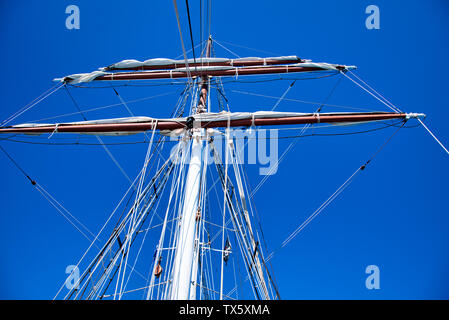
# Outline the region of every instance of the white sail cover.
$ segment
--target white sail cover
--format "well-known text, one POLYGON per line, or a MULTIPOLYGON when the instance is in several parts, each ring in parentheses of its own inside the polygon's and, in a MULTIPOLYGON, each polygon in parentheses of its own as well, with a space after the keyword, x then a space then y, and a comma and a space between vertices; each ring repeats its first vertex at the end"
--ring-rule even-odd
MULTIPOLYGON (((192 115, 188 117, 172 118, 155 118, 143 116, 139 116, 116 118, 95 120, 71 122, 59 123, 25 123, 12 126, 14 128, 40 127, 60 125, 82 125, 105 124, 136 123, 167 122, 185 123, 189 118, 193 118, 194 121, 205 122, 216 122, 251 119, 282 118, 297 117, 318 114, 314 113, 285 112, 271 111, 243 112, 227 112, 223 111, 218 113, 201 113, 192 115)), ((341 115, 348 114, 352 114, 352 112, 340 112, 338 113, 318 113, 321 115, 333 115, 337 114, 341 115)), ((421 114, 409 113, 407 117, 415 117, 422 116, 421 114)))
POLYGON ((157 119, 141 116, 136 117, 125 117, 121 118, 103 119, 98 120, 80 121, 76 122, 54 123, 25 123, 12 126, 12 127, 17 128, 23 128, 44 127, 58 125, 78 125, 101 124, 107 124, 130 123, 134 123, 149 122, 154 121, 157 119))
POLYGON ((172 118, 167 119, 146 117, 132 117, 105 119, 85 121, 60 123, 27 123, 16 125, 9 127, 0 128, 0 133, 21 133, 37 135, 47 132, 48 133, 63 132, 108 135, 115 135, 132 134, 149 130, 153 127, 166 132, 184 130, 182 129, 199 126, 211 128, 216 127, 227 127, 226 123, 233 127, 240 126, 246 127, 256 125, 261 122, 256 122, 257 119, 269 119, 273 125, 273 119, 276 123, 283 118, 286 119, 293 117, 302 118, 300 123, 313 123, 311 122, 302 122, 304 118, 313 118, 315 122, 319 123, 321 119, 327 118, 323 122, 336 124, 341 123, 357 123, 388 120, 401 118, 405 119, 426 117, 424 114, 412 113, 365 112, 363 113, 344 112, 332 113, 308 113, 288 112, 266 111, 259 111, 257 112, 235 112, 205 113, 195 114, 188 117, 172 118), (92 132, 94 127, 99 132, 92 132), (238 120, 246 120, 239 123, 238 120), (128 124, 124 126, 120 126, 120 124, 128 124), (170 124, 170 122, 175 123, 177 125, 170 124), (122 131, 123 128, 131 128, 127 129, 122 131), (116 128, 113 124, 117 124, 116 128), (38 128, 40 130, 32 130, 38 128))
MULTIPOLYGON (((12 126, 14 128, 26 128, 41 127, 65 125, 81 125, 104 124, 136 123, 149 123, 158 121, 161 122, 186 122, 189 117, 173 118, 154 118, 143 116, 135 116, 131 117, 127 117, 106 119, 83 121, 58 123, 25 123, 12 126)), ((252 113, 248 112, 238 112, 202 113, 190 116, 196 121, 206 122, 225 121, 231 120, 254 119, 280 117, 292 117, 306 115, 310 113, 282 112, 262 111, 252 113)))
MULTIPOLYGON (((129 117, 105 119, 73 122, 57 123, 25 123, 12 126, 14 128, 31 128, 55 126, 55 132, 58 132, 58 126, 82 125, 107 124, 134 123, 147 123, 166 122, 186 123, 188 117, 160 119, 142 116, 133 117, 129 117)), ((195 122, 205 122, 226 121, 248 119, 254 119, 280 117, 292 117, 306 115, 310 113, 282 112, 264 111, 252 112, 234 112, 206 113, 196 114, 191 116, 195 122)), ((100 133, 91 132, 83 134, 108 135, 125 135, 134 134, 138 132, 116 132, 100 133)), ((40 135, 40 133, 33 133, 33 135, 40 135)))
MULTIPOLYGON (((116 73, 100 71, 95 71, 90 73, 86 73, 74 74, 66 76, 62 78, 57 78, 53 80, 55 81, 66 82, 72 84, 87 83, 93 81, 97 78, 104 75, 109 75, 120 74, 120 72, 116 73)), ((324 71, 340 71, 341 66, 336 64, 324 63, 305 62, 301 63, 293 64, 286 65, 287 71, 288 74, 288 67, 318 68, 324 71)), ((236 70, 236 74, 238 74, 239 70, 243 70, 248 67, 217 66, 199 66, 195 67, 189 67, 189 70, 195 70, 205 72, 209 71, 228 70, 236 70)), ((166 70, 164 71, 175 72, 187 72, 188 69, 185 67, 166 70)), ((258 68, 272 68, 272 65, 264 65, 262 66, 258 66, 258 68)), ((345 69, 352 69, 357 68, 354 66, 344 66, 345 69)), ((149 74, 153 72, 159 72, 162 70, 156 70, 154 71, 144 71, 149 74)), ((129 59, 127 63, 132 64, 129 59)))
MULTIPOLYGON (((203 113, 192 115, 195 121, 208 122, 222 121, 235 120, 252 119, 271 118, 294 117, 307 115, 311 113, 284 112, 270 111, 258 111, 253 113, 249 112, 231 112, 209 113, 203 113)), ((186 121, 187 118, 179 118, 177 119, 171 119, 177 121, 186 121)))
MULTIPOLYGON (((163 58, 155 58, 142 61, 132 59, 130 60, 123 60, 119 62, 113 64, 105 68, 101 68, 100 70, 117 69, 129 69, 142 67, 149 66, 155 66, 184 65, 186 64, 185 60, 178 60, 163 58)), ((278 60, 280 65, 285 61, 297 60, 298 62, 302 60, 297 56, 293 55, 294 56, 289 56, 269 57, 265 58, 255 57, 248 57, 235 59, 221 58, 207 58, 203 57, 194 59, 188 59, 187 62, 189 64, 196 63, 200 64, 219 63, 228 63, 232 65, 236 62, 242 62, 258 60, 262 63, 267 60, 278 60)))

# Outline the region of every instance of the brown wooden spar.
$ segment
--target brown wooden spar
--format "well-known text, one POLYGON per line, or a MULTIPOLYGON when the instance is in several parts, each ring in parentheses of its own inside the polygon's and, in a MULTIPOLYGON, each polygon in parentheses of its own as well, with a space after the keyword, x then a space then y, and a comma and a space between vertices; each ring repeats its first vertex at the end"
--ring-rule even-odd
MULTIPOLYGON (((300 64, 296 64, 294 65, 270 66, 248 67, 235 68, 234 67, 214 69, 200 68, 196 69, 189 68, 192 77, 203 76, 213 77, 214 76, 233 76, 256 75, 276 74, 321 71, 331 71, 318 66, 300 66, 300 64)), ((111 81, 134 80, 164 79, 177 78, 188 78, 187 68, 186 70, 173 69, 175 70, 164 71, 121 72, 113 73, 99 76, 91 81, 111 81)), ((343 70, 347 67, 338 65, 335 66, 336 70, 343 70)), ((63 78, 63 80, 70 83, 70 76, 63 78)))
MULTIPOLYGON (((391 112, 373 112, 371 113, 318 113, 306 114, 298 116, 253 118, 237 119, 229 120, 209 121, 197 122, 195 126, 203 128, 217 128, 230 126, 233 127, 268 126, 302 124, 331 123, 348 123, 378 121, 386 120, 415 118, 425 116, 420 114, 393 113, 391 112)), ((155 125, 157 130, 172 130, 186 128, 189 120, 194 120, 190 117, 180 119, 137 122, 101 123, 90 124, 74 123, 64 123, 48 125, 33 126, 1 127, 0 133, 30 134, 51 133, 57 132, 62 133, 91 133, 89 134, 135 133, 153 130, 155 125)))

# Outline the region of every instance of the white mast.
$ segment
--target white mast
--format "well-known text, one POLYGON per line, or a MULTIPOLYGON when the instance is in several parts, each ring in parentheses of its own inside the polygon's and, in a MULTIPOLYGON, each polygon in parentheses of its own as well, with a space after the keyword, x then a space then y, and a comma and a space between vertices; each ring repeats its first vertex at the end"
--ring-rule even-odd
POLYGON ((203 143, 201 139, 201 129, 193 129, 191 154, 188 172, 185 185, 184 202, 182 214, 180 218, 180 229, 178 235, 173 272, 173 279, 171 295, 171 299, 180 300, 195 299, 195 287, 191 286, 192 270, 194 266, 194 260, 195 240, 196 218, 199 202, 199 196, 201 176, 202 156, 203 143))
MULTIPOLYGON (((179 300, 196 299, 196 285, 198 265, 198 250, 199 242, 196 237, 197 221, 197 215, 201 215, 199 197, 202 177, 201 176, 203 161, 203 144, 202 137, 204 130, 200 126, 191 128, 192 134, 191 138, 192 142, 190 157, 189 168, 186 180, 182 215, 179 222, 180 227, 176 243, 176 250, 173 271, 173 280, 170 298, 174 300, 179 300)), ((209 79, 207 76, 202 78, 200 86, 200 95, 198 105, 194 112, 199 113, 207 111, 206 106, 206 100, 208 99, 209 79)), ((209 37, 206 50, 206 57, 210 57, 210 53, 212 41, 211 37, 209 37)))

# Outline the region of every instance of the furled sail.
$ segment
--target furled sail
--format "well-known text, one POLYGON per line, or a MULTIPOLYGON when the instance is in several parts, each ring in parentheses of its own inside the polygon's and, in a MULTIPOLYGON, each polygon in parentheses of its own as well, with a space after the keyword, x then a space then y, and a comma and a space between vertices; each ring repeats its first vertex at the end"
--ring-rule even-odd
MULTIPOLYGON (((209 58, 205 57, 201 57, 194 59, 188 59, 187 62, 188 66, 192 67, 203 66, 231 66, 240 67, 245 66, 268 65, 291 64, 305 62, 305 61, 296 56, 282 56, 278 57, 269 57, 265 58, 255 57, 248 57, 235 59, 223 58, 217 58, 213 57, 209 58)), ((127 60, 123 60, 101 69, 102 71, 119 70, 153 70, 170 69, 183 68, 187 66, 185 60, 178 60, 163 58, 154 58, 143 61, 133 60, 135 59, 127 60)))
POLYGON ((284 112, 260 111, 255 113, 245 112, 239 112, 201 113, 193 115, 189 117, 165 119, 159 119, 147 117, 133 117, 109 119, 52 124, 38 123, 28 123, 6 127, 0 127, 0 133, 30 134, 53 133, 58 132, 73 133, 117 135, 144 132, 150 130, 173 130, 196 127, 201 128, 212 128, 266 126, 301 124, 328 123, 350 123, 379 121, 397 119, 402 119, 407 120, 411 118, 420 118, 425 116, 424 114, 410 113, 376 112, 342 113, 306 113, 284 112))
POLYGON ((262 75, 307 72, 330 71, 340 72, 355 68, 355 66, 350 66, 326 63, 316 63, 309 60, 303 60, 296 56, 283 56, 279 57, 271 57, 265 58, 251 57, 235 59, 219 58, 203 58, 184 60, 176 60, 163 58, 149 59, 144 61, 132 60, 124 60, 93 72, 68 75, 62 78, 57 78, 53 80, 73 84, 84 83, 94 81, 112 81, 162 79, 172 79, 194 77, 223 77, 230 76, 234 77, 249 75, 262 75), (132 71, 123 72, 123 70, 136 70, 132 71))

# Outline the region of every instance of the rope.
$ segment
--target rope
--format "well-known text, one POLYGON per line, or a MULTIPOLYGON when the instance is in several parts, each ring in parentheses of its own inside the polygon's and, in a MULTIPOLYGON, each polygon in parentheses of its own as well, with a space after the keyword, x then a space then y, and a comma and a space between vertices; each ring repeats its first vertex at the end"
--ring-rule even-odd
MULTIPOLYGON (((121 172, 126 179, 131 183, 133 182, 120 164, 107 147, 103 142, 103 141, 98 135, 94 135, 99 142, 110 158, 121 172)), ((81 110, 79 106, 79 105, 71 94, 66 85, 65 87, 66 91, 71 99, 73 103, 84 120, 84 121, 88 121, 84 114, 81 110)), ((56 124, 55 129, 52 134, 48 137, 50 139, 53 135, 56 131, 57 133, 58 124, 56 124)), ((119 94, 116 91, 117 95, 119 94)))
POLYGON ((63 85, 63 82, 62 84, 58 84, 46 91, 31 102, 18 111, 17 112, 6 119, 0 124, 0 126, 4 126, 24 113, 29 110, 40 102, 42 101, 60 89, 63 85))
MULTIPOLYGON (((268 51, 262 50, 257 49, 248 47, 241 45, 235 44, 221 40, 219 40, 223 43, 233 46, 246 49, 251 50, 262 53, 278 56, 280 56, 280 54, 268 51)), ((215 40, 214 40, 215 42, 217 41, 215 40)))
POLYGON ((290 85, 278 100, 271 110, 272 111, 273 111, 277 108, 280 103, 285 97, 290 90, 292 88, 296 81, 293 81, 290 85))
POLYGON ((130 109, 124 100, 114 87, 112 87, 112 88, 122 104, 124 105, 128 112, 131 116, 134 116, 134 114, 130 109))
POLYGON ((400 109, 398 108, 392 103, 382 95, 369 85, 363 80, 358 76, 350 70, 347 71, 352 74, 355 77, 369 88, 375 93, 382 99, 392 107, 398 110, 400 109))
MULTIPOLYGON (((267 180, 271 175, 274 169, 278 167, 278 166, 283 160, 287 154, 299 140, 299 139, 311 125, 307 123, 302 129, 298 137, 290 143, 286 150, 285 150, 281 156, 277 161, 275 166, 272 166, 272 167, 268 173, 258 184, 250 195, 250 198, 253 198, 255 194, 267 180)), ((331 97, 338 86, 340 84, 341 78, 339 78, 334 85, 327 96, 324 100, 316 110, 315 112, 319 112, 323 109, 322 108, 330 98, 331 97)))
POLYGON ((62 212, 64 211, 84 228, 90 235, 91 233, 92 237, 96 236, 83 224, 77 219, 64 207, 51 196, 43 187, 36 183, 36 189, 65 219, 83 235, 88 241, 92 241, 92 238, 87 235, 72 221, 62 212))
MULTIPOLYGON (((19 170, 23 173, 26 178, 30 180, 31 184, 36 187, 36 188, 41 194, 60 214, 80 232, 84 237, 90 241, 90 237, 80 230, 80 228, 73 223, 61 210, 61 208, 93 236, 95 235, 83 224, 75 217, 50 194, 40 185, 28 175, 18 163, 8 154, 4 148, 0 146, 0 148, 5 154, 19 170)), ((93 245, 97 239, 95 238, 92 242, 93 245)))
POLYGON ((1 145, 0 148, 2 151, 9 159, 19 170, 30 182, 43 197, 73 226, 88 240, 91 241, 91 237, 90 237, 79 228, 73 221, 68 218, 66 214, 67 214, 84 229, 88 233, 93 236, 95 235, 91 231, 72 214, 62 205, 47 191, 26 173, 25 171, 12 157, 1 145), (67 212, 65 215, 63 211, 67 212))
POLYGON ((79 114, 81 115, 84 121, 87 121, 87 119, 83 113, 83 112, 80 108, 78 104, 73 97, 68 88, 67 85, 64 85, 64 87, 68 95, 77 109, 79 114))
POLYGON ((403 126, 406 123, 404 122, 402 126, 398 128, 394 132, 378 149, 374 154, 347 179, 338 189, 317 209, 300 225, 282 242, 282 244, 269 255, 266 260, 267 261, 271 260, 275 253, 276 253, 283 248, 297 236, 313 219, 317 216, 344 191, 350 184, 354 180, 355 176, 366 168, 366 167, 379 153, 391 140, 403 126))
MULTIPOLYGON (((225 147, 225 173, 224 180, 225 178, 223 189, 224 187, 223 208, 222 231, 222 244, 221 248, 224 248, 225 228, 225 222, 226 206, 227 200, 226 200, 228 184, 228 161, 229 153, 231 152, 230 147, 230 138, 229 134, 230 126, 230 117, 228 117, 226 134, 225 147)), ((221 270, 220 293, 220 300, 223 300, 223 286, 224 260, 223 255, 222 253, 221 262, 221 270)))
MULTIPOLYGON (((78 267, 84 259, 87 254, 90 250, 94 243, 98 238, 114 215, 131 189, 133 189, 134 185, 141 174, 141 172, 140 171, 125 193, 113 211, 97 234, 95 238, 91 243, 82 256, 76 266, 78 267)), ((81 279, 86 275, 90 268, 87 268, 83 275, 79 278, 78 282, 75 285, 75 287, 79 284, 81 279)), ((64 287, 65 283, 64 281, 64 283, 60 288, 56 294, 54 298, 55 299, 59 294, 64 287)), ((64 297, 67 298, 68 294, 64 297)), ((100 255, 99 253, 97 257, 100 255)))
POLYGON ((193 55, 193 57, 195 65, 195 71, 196 69, 196 59, 194 43, 193 38, 192 28, 191 23, 190 12, 189 7, 188 0, 186 0, 186 7, 187 11, 188 19, 190 34, 191 43, 193 55))
MULTIPOLYGON (((120 102, 122 103, 117 103, 99 107, 89 109, 71 113, 63 114, 59 115, 35 120, 31 120, 30 122, 36 122, 50 120, 63 117, 70 116, 87 113, 89 112, 96 111, 108 108, 119 106, 120 106, 124 103, 120 102)), ((140 102, 155 98, 169 95, 175 93, 175 90, 170 92, 137 99, 128 101, 125 103, 133 103, 140 102)))
POLYGON ((341 71, 339 72, 362 89, 379 101, 393 111, 397 113, 398 113, 402 112, 397 108, 384 101, 373 93, 361 85, 356 81, 347 75, 345 72, 341 71))
MULTIPOLYGON (((173 179, 172 185, 164 218, 163 225, 160 237, 158 243, 155 257, 153 265, 151 269, 151 276, 150 285, 147 293, 146 298, 148 301, 152 295, 152 289, 154 285, 155 277, 155 270, 162 253, 163 244, 164 242, 170 208, 170 207, 175 191, 178 192, 180 185, 181 173, 179 173, 177 180, 173 179)), ((173 161, 177 162, 179 158, 179 151, 182 146, 180 143, 177 147, 175 154, 174 152, 175 157, 173 161)), ((184 152, 180 161, 184 162, 185 156, 184 152)), ((178 167, 182 170, 183 166, 182 164, 178 167)))
POLYGON ((212 8, 211 0, 208 0, 207 6, 208 12, 207 16, 208 18, 208 33, 209 37, 211 33, 211 18, 212 14, 211 11, 212 13, 211 6, 212 8))
POLYGON ((221 44, 216 40, 214 38, 214 42, 218 44, 221 47, 233 55, 234 55, 238 58, 242 58, 239 55, 227 48, 221 44))
MULTIPOLYGON (((137 214, 141 201, 143 184, 145 179, 147 169, 150 156, 150 152, 152 147, 154 135, 157 127, 157 119, 155 124, 152 123, 153 130, 150 142, 147 151, 137 191, 135 201, 133 207, 133 213, 130 222, 126 239, 128 245, 126 251, 127 252, 130 250, 131 244, 130 240, 136 229, 136 222, 137 214)), ((119 299, 121 299, 124 288, 123 288, 125 277, 127 264, 129 255, 126 253, 126 260, 124 254, 122 257, 122 261, 120 264, 119 274, 117 279, 119 279, 120 277, 122 266, 124 260, 124 269, 122 273, 122 277, 119 294, 119 299)), ((114 295, 114 301, 116 296, 118 287, 119 281, 117 280, 116 287, 114 295)))
POLYGON ((36 181, 31 178, 24 170, 7 152, 0 144, 0 148, 2 151, 10 160, 22 173, 30 182, 34 187, 36 185, 36 181))
MULTIPOLYGON (((325 106, 339 108, 350 109, 364 111, 374 111, 373 109, 359 108, 350 106, 340 105, 321 103, 323 102, 309 101, 290 98, 283 98, 283 100, 288 101, 301 103, 308 104, 325 106)), ((280 99, 280 97, 278 97, 267 95, 237 90, 229 90, 232 92, 236 93, 249 95, 262 97, 267 98, 276 99, 280 99)), ((295 81, 297 80, 301 80, 299 79, 295 79, 295 81)), ((286 80, 291 80, 289 79, 283 79, 286 80)))
POLYGON ((186 66, 188 77, 190 83, 192 80, 192 79, 189 67, 187 56, 183 40, 180 22, 179 15, 178 11, 177 4, 176 0, 173 0, 174 7, 177 21, 178 29, 180 37, 182 48, 186 66))
POLYGON ((448 155, 449 153, 448 149, 440 142, 440 141, 430 130, 423 122, 421 119, 417 118, 417 119, 421 124, 435 140, 444 150, 448 155))
MULTIPOLYGON (((207 40, 201 40, 203 41, 194 46, 195 49, 198 48, 198 47, 203 45, 207 40)), ((175 60, 179 59, 179 58, 183 57, 183 53, 182 53, 176 57, 175 60)), ((172 82, 172 84, 184 84, 183 82, 181 83, 176 82, 172 82)), ((187 54, 193 51, 191 50, 193 49, 190 49, 185 53, 187 54)), ((160 85, 167 85, 171 83, 165 84, 167 83, 163 83, 160 85)))

